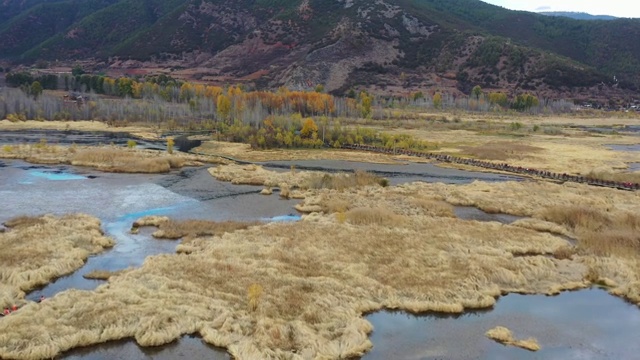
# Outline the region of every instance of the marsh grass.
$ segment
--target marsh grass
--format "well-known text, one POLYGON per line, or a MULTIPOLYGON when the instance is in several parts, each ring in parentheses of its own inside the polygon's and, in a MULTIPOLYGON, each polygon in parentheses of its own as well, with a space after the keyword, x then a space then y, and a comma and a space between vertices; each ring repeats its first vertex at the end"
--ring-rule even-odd
POLYGON ((308 178, 300 187, 304 189, 323 189, 344 190, 349 188, 353 188, 371 186, 380 186, 385 187, 389 184, 387 179, 378 176, 361 170, 357 170, 353 173, 341 173, 337 174, 319 173, 308 178))
POLYGON ((609 255, 616 254, 623 255, 629 252, 640 253, 640 214, 627 212, 622 212, 611 214, 598 209, 581 206, 558 206, 548 208, 540 215, 546 220, 567 226, 577 234, 579 241, 579 247, 584 251, 598 255, 609 255))
POLYGON ((115 271, 99 270, 95 270, 83 275, 84 279, 103 280, 107 280, 113 276, 116 276, 124 273, 130 270, 127 269, 123 270, 115 271))
POLYGON ((387 179, 361 170, 357 170, 353 173, 339 173, 335 174, 313 171, 291 171, 283 173, 267 170, 260 166, 254 165, 224 165, 209 169, 209 173, 217 179, 221 181, 228 181, 234 184, 254 185, 272 187, 279 187, 281 190, 281 196, 286 198, 291 196, 292 189, 314 190, 325 189, 331 189, 341 191, 348 189, 372 186, 386 187, 390 184, 387 179))
POLYGON ((346 218, 349 223, 356 225, 373 225, 396 226, 402 225, 406 220, 403 216, 397 215, 391 211, 383 208, 368 208, 363 207, 352 209, 346 212, 346 218))
POLYGON ((29 217, 23 216, 9 220, 4 224, 11 230, 0 234, 0 265, 0 307, 10 305, 14 303, 24 303, 22 291, 27 291, 48 283, 54 279, 74 271, 82 266, 89 255, 98 253, 114 245, 113 240, 104 236, 100 227, 100 220, 87 215, 78 214, 59 217, 47 215, 40 217, 29 217))
POLYGON ((586 177, 595 179, 599 179, 608 181, 625 182, 640 183, 640 172, 619 172, 601 171, 597 171, 593 170, 587 173, 586 177))
POLYGON ((22 159, 32 163, 47 164, 67 164, 90 167, 107 172, 134 173, 164 173, 186 166, 201 166, 203 161, 214 162, 220 159, 206 158, 199 156, 181 154, 169 155, 157 151, 132 149, 128 148, 110 146, 88 147, 49 145, 40 143, 36 145, 19 145, 13 146, 10 152, 0 151, 0 157, 14 159, 22 159))
POLYGON ((104 171, 112 172, 131 173, 164 173, 168 172, 172 169, 181 168, 184 164, 186 160, 173 156, 168 156, 146 157, 132 151, 125 151, 115 148, 105 148, 103 149, 85 149, 74 154, 71 158, 71 165, 94 167, 104 171))
MULTIPOLYGON (((534 216, 544 209, 565 204, 588 204, 602 211, 613 203, 632 213, 638 202, 626 192, 562 185, 515 183, 454 185, 417 183, 385 188, 379 187, 351 188, 339 193, 328 189, 308 191, 306 202, 317 206, 336 197, 349 203, 350 210, 333 214, 312 213, 295 223, 270 223, 210 237, 196 237, 188 244, 178 245, 178 254, 149 256, 142 266, 109 280, 109 284, 92 291, 65 291, 41 304, 30 304, 12 317, 0 321, 0 358, 51 358, 67 349, 130 337, 145 347, 166 344, 185 334, 198 334, 209 344, 226 348, 233 357, 241 359, 310 358, 333 359, 360 356, 372 346, 367 335, 374 329, 361 314, 388 308, 420 313, 433 311, 459 313, 467 309, 492 307, 500 295, 511 292, 552 294, 590 286, 587 272, 593 269, 592 278, 612 285, 609 291, 640 303, 640 265, 630 257, 601 257, 581 252, 563 260, 545 255, 564 252, 567 240, 546 232, 492 222, 471 222, 453 218, 432 216, 417 208, 410 198, 443 199, 452 204, 475 206, 481 202, 515 215, 534 216), (256 306, 248 292, 253 284, 259 284, 262 291, 256 306)), ((616 223, 618 211, 608 215, 616 223)), ((624 220, 635 225, 635 217, 624 220)))
POLYGON ((540 350, 540 346, 535 338, 531 338, 520 340, 516 340, 510 330, 502 326, 498 326, 486 332, 486 336, 496 341, 505 345, 510 345, 515 346, 531 351, 536 351, 540 350))
POLYGON ((462 151, 466 154, 476 158, 490 160, 496 160, 503 161, 511 159, 516 159, 520 160, 545 149, 538 147, 524 144, 517 142, 510 142, 498 141, 496 142, 491 142, 476 146, 470 146, 462 147, 462 151))
POLYGON ((12 228, 17 229, 15 228, 30 227, 45 224, 46 220, 42 217, 30 216, 18 216, 7 221, 2 224, 8 228, 12 228))
POLYGON ((412 198, 410 201, 412 204, 421 209, 424 213, 432 216, 443 217, 449 217, 453 218, 456 217, 454 207, 450 204, 445 201, 418 197, 419 198, 412 198))
POLYGON ((139 219, 134 222, 132 227, 133 229, 145 226, 151 226, 159 228, 152 235, 153 237, 163 239, 170 239, 174 240, 184 238, 188 238, 210 236, 219 236, 225 233, 231 233, 238 230, 242 230, 260 223, 256 222, 241 222, 229 221, 219 222, 203 220, 172 220, 166 217, 161 217, 151 216, 139 219))

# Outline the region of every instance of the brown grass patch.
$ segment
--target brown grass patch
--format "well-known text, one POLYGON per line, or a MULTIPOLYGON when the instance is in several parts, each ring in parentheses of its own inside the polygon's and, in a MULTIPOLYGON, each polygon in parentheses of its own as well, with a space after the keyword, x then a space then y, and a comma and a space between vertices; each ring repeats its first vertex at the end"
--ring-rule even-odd
POLYGON ((640 183, 640 172, 635 172, 627 173, 621 172, 601 171, 597 171, 593 170, 587 173, 586 177, 591 178, 604 180, 609 181, 623 182, 640 183))
POLYGON ((260 185, 268 187, 279 187, 281 190, 281 196, 285 198, 291 196, 291 189, 295 188, 302 189, 326 189, 343 190, 353 188, 372 186, 380 186, 384 187, 388 186, 388 180, 373 174, 363 171, 358 170, 353 173, 344 173, 332 174, 323 172, 311 171, 298 171, 294 170, 286 173, 267 170, 261 166, 253 165, 225 165, 209 169, 209 173, 217 179, 221 181, 228 181, 234 184, 256 185, 260 185))
POLYGON ((85 215, 78 214, 59 217, 55 217, 48 215, 40 217, 20 217, 5 222, 11 230, 0 234, 0 265, 0 307, 24 302, 24 292, 48 283, 53 279, 72 272, 81 267, 89 255, 98 253, 114 245, 113 240, 104 237, 98 219, 85 215))
POLYGON ((114 271, 100 270, 95 270, 83 275, 84 279, 103 280, 109 280, 110 277, 119 275, 129 271, 129 269, 125 269, 125 270, 114 271))
POLYGON ((29 227, 44 224, 46 220, 41 217, 27 216, 20 216, 10 219, 2 224, 8 228, 12 228, 29 227))
POLYGON ((215 162, 227 163, 228 161, 217 158, 208 158, 201 156, 182 154, 166 155, 162 152, 147 150, 130 149, 110 146, 92 147, 87 147, 48 145, 44 143, 33 145, 20 145, 12 146, 10 151, 0 151, 0 158, 21 159, 30 162, 44 164, 70 164, 78 166, 85 166, 108 172, 133 173, 163 173, 186 166, 200 166, 205 162, 215 162))
POLYGON ((511 159, 516 159, 521 160, 533 154, 544 150, 543 148, 524 144, 517 142, 503 142, 497 141, 475 146, 469 146, 461 147, 462 151, 466 154, 476 158, 490 160, 496 160, 503 161, 511 159))
POLYGON ((422 210, 426 214, 433 216, 440 217, 449 217, 454 218, 456 217, 454 207, 450 204, 444 201, 440 200, 420 198, 411 198, 411 203, 422 210))
POLYGON ((174 220, 164 217, 149 216, 137 220, 133 223, 132 230, 144 226, 152 226, 159 229, 151 235, 154 237, 164 239, 174 239, 210 236, 219 236, 225 233, 230 233, 238 230, 242 230, 258 224, 257 222, 239 222, 231 221, 219 222, 203 220, 184 220, 180 221, 174 220))
POLYGON ((630 251, 636 254, 640 253, 640 214, 626 212, 612 215, 597 209, 578 206, 559 206, 546 209, 541 215, 544 219, 567 226, 575 232, 578 237, 579 248, 590 253, 598 255, 626 254, 630 251))
POLYGON ((172 156, 146 157, 132 151, 125 151, 118 149, 88 149, 77 152, 71 159, 71 165, 94 167, 104 171, 112 172, 131 173, 164 173, 168 172, 172 169, 180 168, 185 164, 186 160, 172 156))
POLYGON ((353 173, 329 174, 323 173, 319 173, 308 178, 300 187, 304 189, 325 189, 344 190, 349 188, 353 188, 371 186, 388 186, 388 180, 365 171, 357 170, 353 173))
POLYGON ((375 225, 394 226, 401 225, 405 220, 403 217, 395 214, 393 212, 383 208, 356 208, 346 212, 346 217, 349 222, 356 225, 375 225))
POLYGON ((613 203, 619 209, 608 215, 615 223, 621 208, 633 214, 639 199, 628 192, 553 184, 516 183, 453 185, 416 183, 393 187, 371 187, 347 189, 338 194, 335 190, 309 190, 307 199, 312 206, 337 198, 349 202, 351 215, 361 212, 356 218, 369 225, 357 226, 346 218, 342 222, 336 214, 313 213, 294 223, 270 223, 212 237, 197 237, 187 245, 178 245, 178 254, 147 257, 142 267, 110 279, 109 284, 92 291, 65 291, 41 304, 26 305, 14 316, 0 320, 0 357, 54 357, 63 350, 129 337, 146 346, 165 344, 185 334, 199 334, 207 343, 224 347, 236 358, 347 358, 360 355, 372 346, 367 336, 373 329, 362 317, 363 313, 388 308, 418 313, 432 311, 462 312, 466 309, 492 307, 500 294, 513 292, 554 294, 564 290, 590 286, 586 276, 591 267, 599 280, 612 284, 610 292, 640 302, 640 265, 630 257, 601 257, 584 252, 562 260, 545 256, 513 256, 517 254, 561 254, 568 241, 545 232, 491 222, 469 222, 454 218, 434 217, 424 213, 407 199, 413 198, 439 199, 471 206, 480 202, 503 209, 508 213, 533 216, 552 206, 580 204, 603 211, 613 203), (403 221, 387 221, 399 216, 403 221))
POLYGON ((502 326, 498 326, 486 332, 486 336, 496 341, 505 345, 510 345, 515 346, 531 351, 536 351, 540 350, 540 346, 535 338, 531 338, 522 340, 518 340, 514 339, 512 332, 508 329, 502 326))

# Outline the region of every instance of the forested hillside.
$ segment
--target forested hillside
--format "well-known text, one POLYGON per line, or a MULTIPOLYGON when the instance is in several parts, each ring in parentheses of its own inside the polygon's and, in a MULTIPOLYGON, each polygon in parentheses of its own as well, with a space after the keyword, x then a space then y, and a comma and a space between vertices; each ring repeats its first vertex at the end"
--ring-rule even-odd
POLYGON ((389 0, 373 2, 364 0, 116 0, 17 1, 8 0, 0 4, 0 57, 19 63, 32 63, 38 60, 84 60, 109 61, 108 66, 191 68, 195 77, 201 79, 226 77, 255 80, 259 86, 311 86, 322 83, 331 91, 344 91, 353 86, 401 87, 436 86, 455 88, 465 92, 476 84, 510 91, 535 90, 545 93, 570 93, 576 88, 637 90, 640 77, 640 20, 583 21, 563 17, 508 10, 476 0, 389 0))

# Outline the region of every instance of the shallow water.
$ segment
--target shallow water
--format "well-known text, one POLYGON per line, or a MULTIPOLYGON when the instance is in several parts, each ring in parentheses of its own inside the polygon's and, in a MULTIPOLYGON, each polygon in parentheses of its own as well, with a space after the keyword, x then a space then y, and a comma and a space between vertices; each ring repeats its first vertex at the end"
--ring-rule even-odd
POLYGON ((633 163, 628 163, 628 171, 631 172, 640 171, 640 162, 637 162, 633 163))
POLYGON ((607 148, 616 151, 622 151, 631 152, 640 151, 640 144, 619 145, 613 144, 615 145, 606 145, 607 148))
POLYGON ((209 359, 214 360, 231 359, 230 355, 223 349, 218 348, 208 345, 198 337, 190 336, 186 336, 174 342, 160 347, 139 347, 134 340, 126 340, 109 342, 104 344, 89 347, 74 349, 64 354, 60 359, 109 360, 153 359, 160 360, 187 359, 209 359))
POLYGON ((416 181, 433 182, 440 182, 450 184, 461 184, 470 183, 476 180, 488 182, 505 181, 518 181, 524 179, 516 176, 462 170, 440 167, 430 163, 379 164, 354 162, 337 160, 299 160, 295 161, 274 161, 259 163, 266 168, 289 170, 294 165, 296 169, 303 170, 332 171, 332 172, 361 170, 373 173, 388 178, 392 185, 416 181))
POLYGON ((134 140, 139 148, 165 150, 166 146, 163 141, 151 141, 134 138, 129 133, 119 132, 85 131, 79 131, 71 130, 67 131, 33 129, 35 130, 3 131, 0 135, 0 144, 34 144, 39 143, 42 139, 46 140, 48 144, 58 144, 69 145, 73 144, 82 145, 107 145, 111 144, 125 146, 129 140, 134 140))
POLYGON ((0 214, 0 223, 18 215, 62 214, 80 212, 100 217, 106 234, 117 240, 114 248, 89 258, 84 267, 28 294, 27 299, 36 300, 41 296, 50 297, 61 291, 71 288, 90 290, 105 282, 101 280, 84 279, 83 275, 95 270, 115 271, 142 265, 147 256, 174 252, 180 241, 158 240, 151 237, 152 229, 144 229, 138 234, 130 234, 132 223, 138 218, 149 215, 162 215, 177 219, 272 221, 294 221, 299 219, 293 208, 296 201, 281 200, 276 196, 267 197, 258 194, 261 188, 252 186, 237 186, 217 181, 207 173, 206 168, 195 168, 166 175, 135 175, 102 173, 70 166, 34 166, 21 161, 5 161, 0 176, 0 196, 3 200, 4 205, 0 214))
POLYGON ((465 220, 472 220, 489 222, 491 221, 498 222, 504 224, 510 224, 517 220, 522 219, 522 217, 506 214, 490 214, 480 209, 474 207, 468 206, 457 206, 453 208, 457 218, 465 220))
POLYGON ((377 312, 366 317, 375 327, 371 336, 374 348, 362 358, 367 360, 388 359, 561 359, 635 359, 640 351, 640 343, 636 340, 640 331, 640 312, 636 307, 597 288, 575 292, 566 292, 554 297, 511 294, 499 299, 492 311, 466 313, 458 316, 440 316, 434 315, 416 316, 401 312, 377 312), (517 339, 536 337, 542 349, 536 352, 501 345, 487 338, 483 333, 496 326, 504 326, 510 329, 517 339))
MULTIPOLYGON (((36 166, 20 161, 0 161, 0 198, 4 200, 0 213, 0 222, 20 214, 33 215, 52 213, 84 212, 99 217, 107 234, 115 238, 117 243, 113 249, 90 258, 82 269, 29 294, 28 299, 36 299, 42 294, 48 297, 69 288, 92 289, 105 282, 85 279, 81 276, 93 270, 115 270, 140 266, 148 255, 175 252, 178 241, 152 239, 150 235, 154 229, 146 228, 135 235, 129 233, 132 222, 144 215, 165 215, 180 219, 292 221, 299 219, 293 208, 296 200, 282 200, 276 195, 267 196, 259 195, 260 187, 234 185, 217 181, 208 174, 205 168, 194 168, 163 175, 108 174, 70 166, 36 166)), ((482 359, 531 358, 560 359, 585 358, 626 358, 640 351, 631 336, 640 333, 640 311, 597 289, 552 297, 511 295, 501 298, 493 311, 465 314, 458 317, 412 316, 402 313, 378 313, 367 316, 376 328, 371 337, 375 347, 365 358, 380 359, 478 358, 482 359), (485 338, 483 333, 495 325, 508 326, 519 337, 536 336, 544 349, 536 354, 522 350, 504 347, 485 338)), ((208 346, 196 337, 187 336, 174 343, 156 348, 140 348, 131 340, 111 342, 68 352, 61 358, 116 359, 194 359, 198 358, 229 359, 225 351, 208 346)), ((458 183, 471 182, 481 175, 486 182, 519 179, 514 177, 439 168, 430 164, 394 165, 361 164, 348 162, 314 161, 297 163, 297 167, 322 165, 344 171, 356 168, 390 174, 393 183, 406 181, 414 176, 419 180, 458 183)), ((487 214, 476 208, 456 208, 459 218, 508 223, 518 218, 500 214, 487 214)), ((277 169, 290 169, 290 162, 282 162, 277 169)))

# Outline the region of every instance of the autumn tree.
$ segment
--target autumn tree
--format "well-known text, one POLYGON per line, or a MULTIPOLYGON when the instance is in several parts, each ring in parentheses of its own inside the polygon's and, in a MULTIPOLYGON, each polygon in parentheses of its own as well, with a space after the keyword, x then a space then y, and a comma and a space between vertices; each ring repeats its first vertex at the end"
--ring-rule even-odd
POLYGON ((439 109, 442 107, 442 96, 440 93, 436 93, 433 97, 433 104, 434 108, 439 109))
POLYGON ((525 111, 530 109, 539 105, 539 101, 537 97, 530 94, 526 93, 524 94, 517 95, 512 104, 512 108, 518 111, 525 111))
POLYGON ((488 99, 491 104, 500 106, 505 107, 508 105, 508 98, 506 94, 501 92, 492 92, 488 94, 488 99))
POLYGON ((43 90, 41 83, 39 81, 35 81, 31 84, 30 89, 30 95, 31 95, 36 99, 42 94, 43 90))
POLYGON ((303 138, 311 138, 316 139, 317 137, 318 127, 315 122, 312 118, 308 118, 304 120, 302 128, 300 134, 303 138))
POLYGON ((373 98, 365 92, 361 92, 360 96, 360 100, 361 112, 363 118, 370 118, 372 114, 372 102, 373 98))
POLYGON ((474 86, 471 92, 471 95, 477 99, 475 100, 479 100, 479 99, 483 92, 482 93, 482 89, 479 85, 475 85, 477 86, 474 86))
POLYGON ((231 101, 229 97, 223 94, 221 94, 217 97, 217 101, 216 103, 217 107, 217 111, 218 117, 222 119, 224 121, 228 119, 231 111, 231 101))

